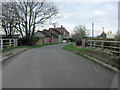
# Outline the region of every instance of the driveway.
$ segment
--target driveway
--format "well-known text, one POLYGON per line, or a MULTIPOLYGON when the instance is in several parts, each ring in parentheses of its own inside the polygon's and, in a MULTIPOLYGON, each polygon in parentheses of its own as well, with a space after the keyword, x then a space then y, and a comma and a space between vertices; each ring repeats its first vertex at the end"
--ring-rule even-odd
POLYGON ((108 70, 107 70, 99 65, 94 63, 89 60, 75 54, 62 49, 63 45, 64 46, 68 44, 58 44, 60 45, 55 45, 38 48, 29 50, 10 59, 4 62, 3 66, 2 77, 2 83, 3 88, 112 88, 117 88, 118 86, 118 78, 117 74, 114 73, 108 70))

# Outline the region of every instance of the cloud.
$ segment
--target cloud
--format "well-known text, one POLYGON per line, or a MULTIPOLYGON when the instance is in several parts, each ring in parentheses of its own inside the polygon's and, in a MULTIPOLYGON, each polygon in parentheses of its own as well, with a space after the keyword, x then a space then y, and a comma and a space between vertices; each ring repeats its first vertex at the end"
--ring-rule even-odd
POLYGON ((53 0, 51 1, 58 2, 119 2, 119 0, 53 0))
MULTIPOLYGON (((94 22, 95 24, 95 34, 96 36, 101 34, 102 30, 102 27, 105 27, 105 32, 111 31, 115 34, 117 32, 118 28, 118 6, 117 2, 93 2, 95 3, 89 2, 56 2, 57 7, 58 6, 60 14, 57 16, 62 16, 62 18, 54 19, 53 22, 58 22, 60 26, 61 25, 62 25, 72 33, 74 29, 75 26, 81 24, 86 25, 87 29, 88 29, 90 34, 88 35, 91 35, 91 30, 92 26, 91 23, 94 22)), ((52 26, 48 26, 48 28, 50 27, 54 27, 52 26)))
POLYGON ((57 20, 59 23, 65 25, 65 27, 69 29, 72 33, 73 31, 73 29, 75 25, 81 24, 85 24, 88 29, 90 30, 91 28, 91 23, 94 22, 95 24, 95 35, 97 35, 101 33, 102 32, 101 28, 104 27, 105 27, 105 31, 107 32, 108 31, 113 31, 113 33, 116 33, 117 29, 118 25, 117 27, 118 17, 117 19, 118 13, 117 9, 118 7, 116 2, 97 2, 93 3, 89 2, 85 3, 87 2, 63 2, 60 6, 58 2, 60 12, 63 16, 64 17, 59 20, 57 20))

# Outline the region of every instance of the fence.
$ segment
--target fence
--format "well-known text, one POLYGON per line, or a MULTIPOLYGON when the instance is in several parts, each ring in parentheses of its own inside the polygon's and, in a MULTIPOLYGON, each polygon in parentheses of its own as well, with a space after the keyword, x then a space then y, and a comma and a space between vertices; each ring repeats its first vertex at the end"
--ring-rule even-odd
POLYGON ((10 47, 16 47, 18 43, 17 40, 18 39, 0 39, 0 47, 1 51, 3 48, 10 47))
POLYGON ((110 54, 115 56, 119 56, 120 58, 120 41, 111 41, 97 40, 88 40, 88 46, 90 46, 90 48, 95 48, 93 49, 98 48, 102 50, 102 52, 106 52, 110 54))

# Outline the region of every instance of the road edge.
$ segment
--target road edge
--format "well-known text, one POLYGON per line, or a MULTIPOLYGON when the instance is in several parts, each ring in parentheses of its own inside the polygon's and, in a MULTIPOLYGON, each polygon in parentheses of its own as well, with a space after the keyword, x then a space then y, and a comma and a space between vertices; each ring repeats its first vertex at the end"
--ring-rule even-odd
POLYGON ((119 70, 116 68, 110 65, 103 62, 99 60, 89 56, 84 54, 82 54, 80 55, 86 57, 95 61, 99 64, 110 69, 115 72, 120 73, 120 70, 119 70))
POLYGON ((101 61, 97 59, 84 54, 70 51, 71 50, 64 49, 64 46, 63 49, 68 51, 79 55, 85 57, 83 58, 92 59, 90 60, 104 67, 105 68, 117 73, 120 73, 120 70, 112 66, 101 61))
POLYGON ((16 53, 14 53, 11 55, 7 56, 0 60, 0 64, 1 63, 6 60, 16 55, 28 50, 28 48, 25 49, 16 53))

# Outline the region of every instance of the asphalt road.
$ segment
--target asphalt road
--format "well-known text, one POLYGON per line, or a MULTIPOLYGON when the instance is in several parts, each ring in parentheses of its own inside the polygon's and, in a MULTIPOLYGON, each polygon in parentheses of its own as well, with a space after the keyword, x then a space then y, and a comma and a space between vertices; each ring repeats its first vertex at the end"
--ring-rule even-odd
POLYGON ((63 46, 67 44, 61 44, 59 45, 55 45, 38 48, 29 50, 10 59, 4 62, 6 63, 3 64, 2 79, 2 87, 5 88, 112 88, 117 88, 118 86, 118 79, 117 74, 114 73, 108 70, 107 70, 99 65, 94 63, 89 60, 75 54, 62 49, 63 46))

